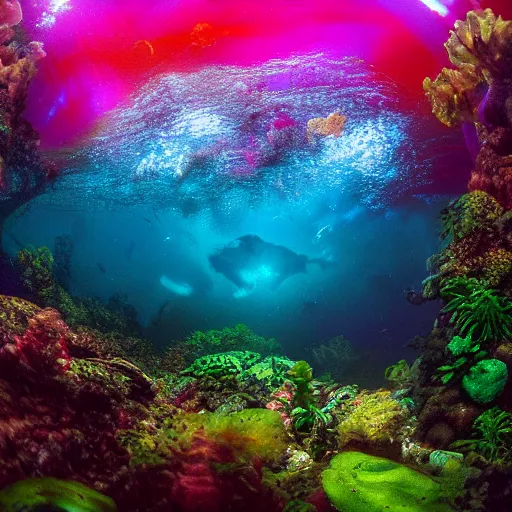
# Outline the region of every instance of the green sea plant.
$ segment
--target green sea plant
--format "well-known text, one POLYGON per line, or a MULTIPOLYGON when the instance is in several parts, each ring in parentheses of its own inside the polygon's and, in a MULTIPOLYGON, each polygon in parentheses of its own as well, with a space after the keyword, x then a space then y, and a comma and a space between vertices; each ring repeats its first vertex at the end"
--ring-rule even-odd
POLYGON ((400 386, 405 384, 411 379, 412 375, 412 370, 410 366, 405 359, 400 361, 391 366, 387 367, 384 373, 385 379, 400 386))
POLYGON ((444 384, 447 384, 454 379, 460 378, 464 376, 472 365, 486 357, 489 353, 481 348, 481 344, 474 341, 470 333, 465 338, 455 335, 447 346, 447 350, 457 359, 452 363, 443 365, 437 369, 436 377, 444 384))
POLYGON ((473 438, 469 440, 461 440, 456 442, 451 445, 452 448, 465 452, 476 452, 491 462, 496 462, 500 460, 507 459, 512 455, 512 414, 504 411, 497 407, 493 407, 480 415, 475 421, 473 425, 473 438))
POLYGON ((312 367, 304 360, 298 362, 289 370, 288 375, 295 387, 295 391, 292 402, 293 407, 291 414, 292 424, 297 432, 311 432, 317 423, 326 426, 330 420, 330 416, 320 408, 318 406, 317 401, 313 394, 312 382, 313 378, 312 367))
POLYGON ((475 278, 459 277, 447 279, 441 291, 441 295, 447 302, 442 312, 453 313, 450 321, 456 325, 460 335, 464 336, 471 335, 478 342, 498 341, 512 337, 512 303, 508 298, 501 296, 497 290, 488 289, 484 283, 475 278))
POLYGON ((5 512, 35 512, 50 511, 73 512, 116 512, 116 506, 113 500, 78 482, 61 480, 54 478, 33 478, 19 481, 5 488, 0 491, 0 511, 5 512))

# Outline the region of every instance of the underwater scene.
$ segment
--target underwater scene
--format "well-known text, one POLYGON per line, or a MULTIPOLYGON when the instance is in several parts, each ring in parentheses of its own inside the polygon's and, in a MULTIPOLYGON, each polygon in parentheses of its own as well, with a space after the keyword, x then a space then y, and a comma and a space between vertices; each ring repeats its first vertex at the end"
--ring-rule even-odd
POLYGON ((512 0, 0 0, 0 512, 512 512, 512 0))

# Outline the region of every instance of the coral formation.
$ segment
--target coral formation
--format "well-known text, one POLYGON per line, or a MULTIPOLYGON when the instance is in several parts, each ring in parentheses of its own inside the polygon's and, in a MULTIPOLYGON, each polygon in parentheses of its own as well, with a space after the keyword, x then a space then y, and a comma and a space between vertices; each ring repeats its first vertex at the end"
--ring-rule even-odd
POLYGON ((365 395, 360 395, 358 399, 359 403, 352 412, 346 418, 342 418, 337 428, 339 437, 339 447, 362 446, 372 446, 374 450, 381 449, 392 451, 391 444, 395 443, 398 447, 402 438, 407 435, 406 424, 410 416, 406 408, 402 407, 391 395, 390 391, 377 391, 377 392, 365 395))
POLYGON ((317 136, 326 137, 331 135, 337 138, 342 134, 347 118, 347 117, 338 112, 334 112, 325 118, 313 118, 307 121, 307 140, 311 142, 317 136))
POLYGON ((444 305, 432 331, 421 345, 422 354, 419 360, 417 382, 413 383, 411 393, 419 408, 416 438, 437 448, 450 448, 472 453, 464 461, 469 471, 464 493, 459 495, 457 505, 462 510, 506 510, 510 508, 512 488, 508 483, 512 470, 509 456, 512 440, 510 436, 511 384, 510 380, 512 327, 511 313, 512 279, 512 240, 511 235, 512 177, 512 24, 487 9, 469 12, 465 21, 457 22, 446 45, 450 60, 458 69, 443 71, 435 81, 425 80, 424 87, 436 117, 448 126, 463 124, 465 133, 479 142, 473 150, 474 167, 469 184, 469 193, 452 202, 441 214, 443 225, 440 238, 446 241, 445 247, 428 261, 429 276, 424 282, 423 298, 443 299, 444 305))
POLYGON ((22 116, 30 83, 35 75, 37 62, 45 56, 41 43, 33 42, 26 43, 18 25, 22 19, 21 6, 17 0, 3 1, 0 5, 0 15, 2 22, 0 29, 0 179, 0 227, 8 215, 41 191, 52 175, 51 167, 44 163, 38 151, 39 138, 36 132, 22 116))

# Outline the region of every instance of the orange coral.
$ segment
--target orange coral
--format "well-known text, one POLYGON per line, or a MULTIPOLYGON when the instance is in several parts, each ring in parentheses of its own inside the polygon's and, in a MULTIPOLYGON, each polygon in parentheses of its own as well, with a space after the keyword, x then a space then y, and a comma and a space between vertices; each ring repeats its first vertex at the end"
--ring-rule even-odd
POLYGON ((312 140, 314 136, 321 136, 325 137, 332 135, 337 138, 342 134, 347 118, 347 117, 337 112, 335 112, 324 118, 313 118, 308 121, 307 126, 307 137, 308 141, 312 140))

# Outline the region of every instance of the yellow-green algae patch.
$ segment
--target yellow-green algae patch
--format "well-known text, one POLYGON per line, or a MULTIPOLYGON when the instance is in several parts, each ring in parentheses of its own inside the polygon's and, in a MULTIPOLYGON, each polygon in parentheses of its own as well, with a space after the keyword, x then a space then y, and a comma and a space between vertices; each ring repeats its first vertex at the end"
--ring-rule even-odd
POLYGON ((441 502, 441 486, 427 476, 399 463, 383 458, 373 456, 358 452, 344 452, 334 457, 331 461, 329 468, 322 473, 322 479, 323 487, 332 504, 341 512, 448 512, 453 510, 449 505, 441 502))

